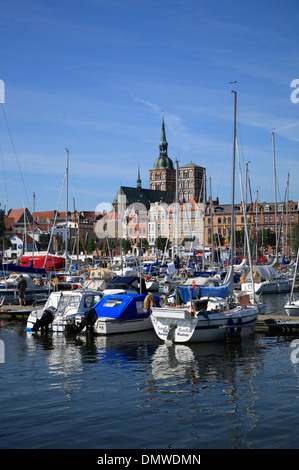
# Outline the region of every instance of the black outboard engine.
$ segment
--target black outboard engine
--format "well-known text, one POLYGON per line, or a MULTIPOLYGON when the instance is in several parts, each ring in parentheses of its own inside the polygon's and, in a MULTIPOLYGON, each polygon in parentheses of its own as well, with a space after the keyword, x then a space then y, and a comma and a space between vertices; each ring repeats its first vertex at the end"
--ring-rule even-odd
POLYGON ((57 310, 55 307, 51 306, 47 308, 46 308, 43 313, 41 318, 37 320, 31 330, 33 331, 37 331, 41 328, 42 329, 47 329, 49 325, 53 322, 57 310))
POLYGON ((92 308, 86 311, 84 317, 76 328, 76 332, 79 333, 86 327, 86 331, 87 333, 91 333, 92 332, 92 328, 96 321, 97 321, 98 317, 97 313, 94 308, 92 308))

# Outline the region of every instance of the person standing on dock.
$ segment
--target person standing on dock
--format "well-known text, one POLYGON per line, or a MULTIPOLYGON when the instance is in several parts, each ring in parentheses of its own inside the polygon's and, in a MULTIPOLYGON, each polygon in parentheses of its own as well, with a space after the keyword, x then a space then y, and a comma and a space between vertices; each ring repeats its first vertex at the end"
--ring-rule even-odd
POLYGON ((19 277, 20 279, 15 290, 15 294, 16 293, 18 289, 19 293, 19 302, 20 306, 25 305, 26 305, 25 297, 25 293, 27 286, 27 281, 24 279, 22 274, 21 273, 19 277))

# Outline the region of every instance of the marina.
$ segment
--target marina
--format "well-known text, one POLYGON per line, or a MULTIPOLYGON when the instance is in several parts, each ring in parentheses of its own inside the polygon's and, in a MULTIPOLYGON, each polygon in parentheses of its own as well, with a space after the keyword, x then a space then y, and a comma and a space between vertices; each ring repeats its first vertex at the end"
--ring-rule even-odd
MULTIPOLYGON (((298 449, 298 443, 295 431, 299 423, 296 401, 299 375, 296 347, 298 335, 276 330, 257 330, 239 343, 166 344, 158 339, 153 330, 143 332, 108 336, 70 336, 62 334, 32 334, 27 331, 25 320, 1 319, 0 337, 5 347, 5 362, 0 364, 1 398, 6 403, 2 411, 0 429, 0 444, 2 449, 108 449, 112 452, 119 449, 298 449)), ((263 321, 284 319, 284 295, 275 294, 266 298, 266 312, 263 321)))

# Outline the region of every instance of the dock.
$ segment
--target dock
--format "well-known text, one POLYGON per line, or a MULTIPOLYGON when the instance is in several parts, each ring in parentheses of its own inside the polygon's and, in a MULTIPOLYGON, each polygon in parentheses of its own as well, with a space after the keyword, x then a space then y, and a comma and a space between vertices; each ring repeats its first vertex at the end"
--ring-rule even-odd
POLYGON ((32 310, 32 306, 8 305, 2 305, 0 308, 0 319, 27 319, 27 318, 30 314, 32 310))
MULTIPOLYGON (((260 314, 257 319, 256 324, 254 331, 258 333, 287 334, 299 334, 299 316, 290 316, 282 314, 260 314)), ((32 306, 6 305, 0 306, 0 319, 9 319, 22 320, 27 319, 30 314, 32 310, 32 306)))
POLYGON ((258 316, 255 328, 255 332, 270 333, 290 334, 294 334, 299 333, 299 316, 292 316, 280 314, 273 315, 269 314, 262 314, 258 316))

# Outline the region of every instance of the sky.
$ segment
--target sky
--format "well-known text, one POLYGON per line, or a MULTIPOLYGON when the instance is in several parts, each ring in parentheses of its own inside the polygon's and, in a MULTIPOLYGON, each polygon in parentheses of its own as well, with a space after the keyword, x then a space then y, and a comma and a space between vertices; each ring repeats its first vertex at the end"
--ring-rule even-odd
POLYGON ((0 204, 5 209, 28 207, 37 211, 73 209, 91 211, 109 207, 121 185, 135 187, 139 165, 143 188, 149 188, 149 172, 158 156, 162 119, 164 113, 169 158, 181 165, 192 162, 205 167, 213 199, 218 196, 221 204, 231 203, 233 120, 233 90, 237 92, 237 132, 239 157, 236 162, 236 202, 241 200, 239 176, 244 180, 244 168, 247 161, 250 186, 248 198, 274 202, 274 160, 276 170, 277 200, 284 201, 289 174, 289 199, 299 200, 299 88, 299 5, 296 0, 268 1, 140 0, 0 0, 0 77, 6 90, 0 112, 0 204), (68 178, 68 193, 64 180, 66 168, 66 148, 69 153, 68 178), (274 158, 272 132, 274 136, 274 158))

